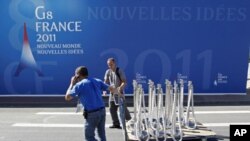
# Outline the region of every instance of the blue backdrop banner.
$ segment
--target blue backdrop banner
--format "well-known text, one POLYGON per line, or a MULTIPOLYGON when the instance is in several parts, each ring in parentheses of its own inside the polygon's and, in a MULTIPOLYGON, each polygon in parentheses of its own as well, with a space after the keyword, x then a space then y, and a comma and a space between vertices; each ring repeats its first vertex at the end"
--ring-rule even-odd
POLYGON ((1 48, 0 57, 0 96, 5 94, 12 95, 45 95, 64 94, 76 67, 82 65, 88 66, 90 75, 103 79, 107 66, 106 61, 108 57, 113 57, 117 60, 118 66, 125 71, 128 83, 125 93, 132 93, 132 80, 135 79, 147 89, 147 80, 151 79, 156 83, 164 84, 166 78, 172 81, 183 79, 186 85, 189 80, 193 81, 195 93, 246 93, 246 87, 250 37, 250 0, 139 0, 41 0, 1 0, 0 5, 1 19, 0 26, 0 44, 1 48))

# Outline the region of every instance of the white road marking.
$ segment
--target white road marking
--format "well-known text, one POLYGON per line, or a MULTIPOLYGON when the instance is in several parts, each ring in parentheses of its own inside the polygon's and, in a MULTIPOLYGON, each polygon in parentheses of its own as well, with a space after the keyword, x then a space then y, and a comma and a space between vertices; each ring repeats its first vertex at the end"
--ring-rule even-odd
MULTIPOLYGON (((74 128, 82 128, 83 126, 83 124, 44 124, 26 123, 17 123, 12 125, 12 126, 17 127, 57 127, 74 128)), ((246 114, 250 113, 250 111, 248 110, 240 110, 238 111, 195 111, 195 114, 199 115, 202 114, 246 114)), ((243 123, 239 122, 240 123, 203 123, 204 126, 209 127, 228 127, 231 125, 250 125, 250 122, 243 123)), ((73 112, 38 112, 37 115, 82 115, 82 112, 77 112, 79 113, 73 112)), ((106 128, 112 124, 106 124, 105 126, 106 128)), ((107 115, 110 115, 110 112, 106 112, 107 115)))
MULTIPOLYGON (((79 113, 73 112, 39 112, 35 114, 38 115, 82 115, 82 112, 77 112, 79 113)), ((106 115, 110 115, 109 111, 108 113, 107 111, 106 115)))
POLYGON ((83 124, 43 124, 39 123, 41 124, 37 123, 36 124, 34 123, 16 123, 11 126, 18 127, 60 127, 71 128, 69 127, 74 128, 79 127, 83 127, 83 124))
MULTIPOLYGON (((11 126, 16 127, 40 127, 44 128, 42 127, 51 128, 63 128, 61 127, 68 128, 82 128, 85 126, 82 124, 56 124, 40 123, 16 123, 11 126)), ((110 124, 105 124, 105 127, 107 128, 112 125, 110 124)))
POLYGON ((250 122, 242 123, 238 122, 240 123, 204 123, 203 125, 207 127, 229 127, 231 125, 250 125, 250 122))
MULTIPOLYGON (((243 110, 241 111, 195 111, 195 114, 246 114, 250 113, 250 111, 248 110, 243 110)), ((82 115, 82 113, 81 112, 75 113, 77 112, 39 112, 35 114, 40 115, 82 115)), ((110 115, 110 112, 106 112, 106 115, 110 115)))
MULTIPOLYGON (((16 123, 11 126, 16 127, 40 127, 44 128, 42 127, 51 128, 83 128, 84 125, 82 124, 55 124, 39 123, 16 123)), ((237 123, 235 122, 233 123, 204 123, 203 126, 208 127, 229 127, 231 125, 250 125, 250 122, 240 123, 242 122, 237 123)), ((105 128, 107 128, 111 125, 113 124, 105 124, 105 128)))
POLYGON ((244 111, 195 111, 195 114, 239 114, 250 113, 250 111, 246 110, 244 111))
POLYGON ((35 114, 40 115, 82 115, 82 113, 78 112, 79 113, 73 112, 39 112, 35 114))

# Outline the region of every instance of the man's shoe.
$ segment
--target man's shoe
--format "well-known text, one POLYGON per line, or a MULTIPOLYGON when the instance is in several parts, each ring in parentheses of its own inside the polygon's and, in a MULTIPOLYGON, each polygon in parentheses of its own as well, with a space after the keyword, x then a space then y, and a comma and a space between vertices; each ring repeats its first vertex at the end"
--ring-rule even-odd
POLYGON ((123 128, 119 125, 111 125, 113 126, 109 126, 109 128, 114 128, 121 129, 123 128))

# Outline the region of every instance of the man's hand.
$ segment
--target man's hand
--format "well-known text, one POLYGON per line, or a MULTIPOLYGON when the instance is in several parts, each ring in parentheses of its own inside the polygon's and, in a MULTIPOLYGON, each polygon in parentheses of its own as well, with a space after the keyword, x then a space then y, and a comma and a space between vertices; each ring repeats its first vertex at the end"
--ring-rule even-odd
POLYGON ((102 96, 106 96, 107 95, 107 91, 103 91, 102 96))
POLYGON ((79 76, 72 76, 71 81, 71 85, 74 86, 78 81, 79 83, 79 76))
POLYGON ((79 76, 72 76, 71 79, 70 85, 67 91, 65 96, 65 100, 67 100, 68 101, 73 99, 74 98, 70 96, 70 91, 73 87, 79 80, 79 76))
POLYGON ((121 86, 117 88, 118 92, 122 94, 123 94, 123 88, 121 86))
POLYGON ((109 88, 108 88, 111 93, 117 93, 117 89, 112 85, 110 85, 109 88))

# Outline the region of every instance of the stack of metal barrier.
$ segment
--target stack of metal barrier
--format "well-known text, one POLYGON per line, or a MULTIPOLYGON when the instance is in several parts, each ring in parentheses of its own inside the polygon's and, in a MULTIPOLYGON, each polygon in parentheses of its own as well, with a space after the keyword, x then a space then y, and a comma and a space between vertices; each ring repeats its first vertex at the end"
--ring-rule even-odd
POLYGON ((148 141, 149 139, 162 140, 166 140, 171 137, 175 141, 181 141, 183 137, 182 129, 196 129, 196 121, 194 111, 193 86, 191 81, 188 82, 188 89, 187 93, 188 95, 187 104, 188 105, 184 106, 184 83, 181 79, 178 84, 175 80, 172 86, 170 81, 166 80, 165 86, 166 84, 165 94, 163 91, 162 85, 160 84, 155 85, 153 81, 149 80, 148 85, 148 105, 146 108, 145 102, 145 98, 144 91, 141 84, 138 84, 134 79, 133 83, 134 91, 134 115, 132 119, 127 122, 127 129, 132 132, 130 133, 135 136, 137 140, 144 141, 148 141))

